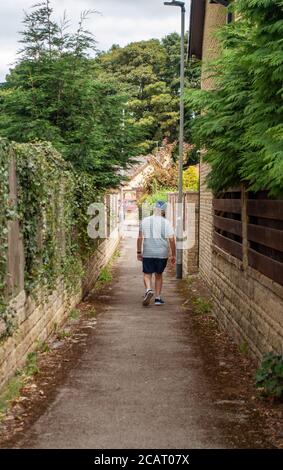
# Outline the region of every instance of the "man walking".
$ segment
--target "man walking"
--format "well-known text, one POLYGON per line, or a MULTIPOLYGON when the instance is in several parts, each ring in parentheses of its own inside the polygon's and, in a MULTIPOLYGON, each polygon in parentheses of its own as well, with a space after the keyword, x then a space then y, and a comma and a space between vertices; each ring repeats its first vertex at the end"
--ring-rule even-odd
POLYGON ((137 259, 143 263, 144 282, 146 290, 143 302, 143 306, 148 306, 154 294, 152 287, 152 275, 155 274, 155 305, 162 305, 166 302, 161 298, 162 282, 163 282, 162 275, 166 267, 168 259, 168 243, 170 246, 171 254, 170 259, 172 264, 176 264, 176 246, 173 227, 165 217, 166 205, 165 201, 158 201, 155 206, 154 213, 152 216, 144 218, 141 224, 137 244, 137 259))

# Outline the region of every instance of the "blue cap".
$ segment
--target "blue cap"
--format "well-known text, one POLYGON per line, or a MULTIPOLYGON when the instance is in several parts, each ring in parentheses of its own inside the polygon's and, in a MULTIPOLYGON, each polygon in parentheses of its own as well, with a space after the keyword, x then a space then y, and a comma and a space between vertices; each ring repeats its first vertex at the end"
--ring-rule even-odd
POLYGON ((155 204, 155 208, 156 208, 162 211, 165 211, 167 207, 167 203, 164 201, 157 201, 155 204))

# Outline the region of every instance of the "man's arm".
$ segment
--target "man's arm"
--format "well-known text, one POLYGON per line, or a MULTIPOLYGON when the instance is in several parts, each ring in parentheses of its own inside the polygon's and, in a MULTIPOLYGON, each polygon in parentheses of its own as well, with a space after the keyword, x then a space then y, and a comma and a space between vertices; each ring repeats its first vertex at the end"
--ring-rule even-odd
POLYGON ((142 248, 143 240, 143 236, 141 228, 140 227, 139 234, 137 241, 137 259, 140 261, 142 261, 143 257, 142 256, 142 248))
POLYGON ((166 218, 166 224, 167 238, 169 241, 170 249, 171 253, 170 260, 173 265, 176 263, 176 244, 174 230, 172 224, 166 218))
POLYGON ((169 242, 171 251, 171 255, 170 259, 172 264, 175 264, 176 262, 176 244, 175 237, 173 236, 169 238, 169 242))

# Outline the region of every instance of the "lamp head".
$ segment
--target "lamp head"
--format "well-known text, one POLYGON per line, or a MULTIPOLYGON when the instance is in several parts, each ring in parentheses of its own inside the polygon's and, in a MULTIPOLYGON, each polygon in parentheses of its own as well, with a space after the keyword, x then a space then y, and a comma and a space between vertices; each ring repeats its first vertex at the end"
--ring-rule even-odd
POLYGON ((184 12, 185 10, 185 3, 181 1, 172 0, 171 2, 164 2, 164 5, 169 6, 176 6, 181 7, 184 12))

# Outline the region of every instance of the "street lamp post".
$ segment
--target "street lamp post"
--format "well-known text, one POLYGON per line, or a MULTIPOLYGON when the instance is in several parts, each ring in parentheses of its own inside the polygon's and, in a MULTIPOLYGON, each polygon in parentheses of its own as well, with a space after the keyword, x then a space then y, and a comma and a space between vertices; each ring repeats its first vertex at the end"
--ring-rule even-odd
POLYGON ((164 5, 169 6, 176 6, 181 8, 181 54, 180 77, 180 119, 179 142, 179 164, 178 193, 177 216, 177 251, 176 274, 177 279, 182 279, 183 269, 183 251, 182 247, 183 229, 183 160, 184 138, 184 68, 185 56, 184 52, 185 30, 185 3, 180 1, 174 1, 168 2, 164 2, 164 5))

